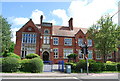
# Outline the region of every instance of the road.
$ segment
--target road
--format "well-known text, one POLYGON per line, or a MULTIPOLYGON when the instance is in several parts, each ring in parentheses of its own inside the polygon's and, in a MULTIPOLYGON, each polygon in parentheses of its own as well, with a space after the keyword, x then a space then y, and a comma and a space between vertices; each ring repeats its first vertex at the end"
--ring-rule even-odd
POLYGON ((120 80, 114 79, 4 79, 1 81, 118 81, 120 80))

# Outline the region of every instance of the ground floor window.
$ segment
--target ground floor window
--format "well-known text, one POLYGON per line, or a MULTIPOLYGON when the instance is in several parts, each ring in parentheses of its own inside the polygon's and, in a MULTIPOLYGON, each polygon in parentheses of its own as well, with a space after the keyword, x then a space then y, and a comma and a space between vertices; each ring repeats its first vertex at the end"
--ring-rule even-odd
POLYGON ((92 59, 93 57, 93 51, 92 50, 88 50, 88 59, 92 59))
POLYGON ((65 49, 63 50, 64 54, 63 52, 64 56, 64 58, 67 58, 67 56, 73 53, 73 49, 65 49))
POLYGON ((101 59, 101 55, 96 53, 96 59, 101 59))
POLYGON ((34 44, 22 44, 22 45, 21 49, 22 47, 21 52, 21 58, 25 58, 25 56, 31 53, 36 53, 36 45, 34 44))
POLYGON ((53 50, 54 54, 54 58, 57 59, 58 57, 58 48, 54 48, 53 50))
POLYGON ((84 54, 81 53, 81 51, 80 49, 78 53, 79 55, 79 59, 84 59, 84 54))
POLYGON ((112 54, 109 54, 107 57, 107 59, 112 59, 112 54))

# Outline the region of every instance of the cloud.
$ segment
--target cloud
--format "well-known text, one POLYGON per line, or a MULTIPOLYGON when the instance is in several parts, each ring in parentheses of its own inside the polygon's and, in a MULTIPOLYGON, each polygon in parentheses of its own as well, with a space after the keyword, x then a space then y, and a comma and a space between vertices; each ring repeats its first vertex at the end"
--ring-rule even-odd
POLYGON ((56 23, 57 22, 53 19, 54 20, 48 20, 48 22, 52 23, 54 26, 56 23))
POLYGON ((12 33, 12 41, 15 42, 16 40, 16 31, 17 31, 21 28, 13 28, 11 29, 12 33))
POLYGON ((14 22, 15 25, 22 25, 29 21, 29 19, 28 18, 20 17, 18 18, 14 18, 13 22, 14 22))
POLYGON ((90 27, 94 22, 95 24, 97 20, 101 18, 100 17, 106 14, 108 14, 109 11, 109 13, 113 13, 117 12, 117 7, 115 3, 116 3, 116 0, 93 0, 91 3, 87 4, 88 3, 87 0, 83 1, 72 1, 70 5, 68 10, 69 14, 73 17, 74 20, 73 21, 74 26, 84 27, 86 28, 90 27))
POLYGON ((40 16, 43 15, 43 19, 45 19, 45 15, 44 15, 43 11, 41 11, 37 9, 33 11, 32 12, 31 17, 33 21, 35 24, 39 24, 40 22, 40 16))
POLYGON ((55 9, 57 10, 53 10, 52 13, 52 14, 57 16, 62 19, 62 25, 67 25, 68 23, 68 17, 65 10, 63 9, 55 9))

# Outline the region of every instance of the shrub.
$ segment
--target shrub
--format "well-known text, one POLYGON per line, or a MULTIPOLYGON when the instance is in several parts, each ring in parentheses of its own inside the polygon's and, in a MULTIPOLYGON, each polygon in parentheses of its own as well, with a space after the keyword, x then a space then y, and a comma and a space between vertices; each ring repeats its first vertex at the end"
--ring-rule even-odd
POLYGON ((76 71, 79 72, 80 72, 81 67, 82 69, 85 70, 86 70, 86 61, 84 60, 80 60, 76 65, 76 71))
POLYGON ((11 57, 7 57, 3 59, 2 62, 2 71, 5 72, 14 72, 18 71, 19 64, 19 60, 16 58, 11 57))
POLYGON ((120 63, 118 63, 117 66, 117 70, 120 71, 120 63))
POLYGON ((36 57, 40 58, 41 57, 37 54, 32 53, 27 55, 26 56, 25 58, 29 59, 36 58, 36 57))
POLYGON ((30 60, 28 59, 23 59, 22 61, 21 59, 20 66, 21 64, 20 71, 29 72, 31 69, 30 64, 30 60))
POLYGON ((91 59, 88 59, 88 62, 91 63, 96 63, 96 61, 91 59))
POLYGON ((95 71, 102 71, 102 70, 104 66, 104 64, 102 63, 90 63, 89 66, 89 70, 93 72, 93 71, 97 72, 95 71))
POLYGON ((0 72, 2 72, 2 59, 4 58, 0 58, 0 72))
POLYGON ((44 71, 43 70, 43 63, 42 59, 38 58, 33 58, 33 60, 32 58, 30 62, 32 70, 31 72, 36 73, 44 71))
POLYGON ((39 58, 35 58, 31 59, 25 59, 21 61, 21 66, 20 70, 26 72, 38 73, 43 71, 43 61, 39 58))
POLYGON ((8 57, 18 58, 16 59, 21 59, 20 56, 17 55, 13 53, 9 56, 8 57))
POLYGON ((3 53, 3 57, 13 57, 19 59, 21 59, 20 56, 16 55, 18 54, 13 53, 9 52, 11 53, 3 53))
POLYGON ((116 71, 117 69, 117 65, 115 64, 105 64, 106 71, 116 71))

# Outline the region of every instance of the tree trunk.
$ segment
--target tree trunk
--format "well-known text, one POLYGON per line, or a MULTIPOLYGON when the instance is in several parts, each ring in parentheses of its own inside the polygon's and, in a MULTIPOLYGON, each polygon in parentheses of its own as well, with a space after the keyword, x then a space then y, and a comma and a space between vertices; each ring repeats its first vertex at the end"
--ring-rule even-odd
POLYGON ((106 55, 104 55, 103 58, 103 62, 106 63, 106 55))

